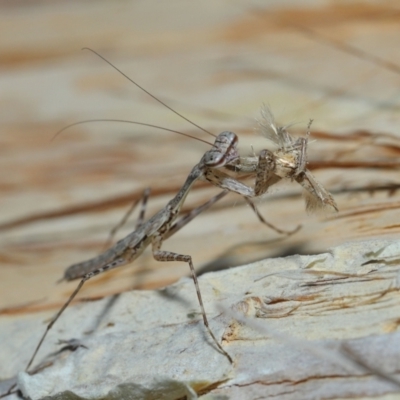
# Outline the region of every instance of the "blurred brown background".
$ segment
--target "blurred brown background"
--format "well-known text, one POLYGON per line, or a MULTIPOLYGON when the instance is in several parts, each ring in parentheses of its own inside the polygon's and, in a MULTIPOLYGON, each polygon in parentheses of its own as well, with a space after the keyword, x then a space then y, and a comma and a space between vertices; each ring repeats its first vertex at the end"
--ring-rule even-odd
MULTIPOLYGON (((0 1, 0 11, 0 311, 4 318, 18 318, 18 314, 58 308, 77 284, 55 284, 67 266, 100 253, 109 232, 145 187, 153 187, 147 216, 159 210, 177 191, 208 146, 167 132, 114 123, 95 123, 73 127, 51 142, 53 135, 68 123, 95 118, 121 118, 150 123, 183 131, 207 140, 211 139, 160 105, 94 55, 80 49, 87 46, 99 52, 136 81, 190 119, 214 133, 229 129, 240 135, 241 152, 245 155, 269 146, 255 128, 262 102, 269 104, 281 124, 295 123, 290 132, 302 135, 310 118, 314 119, 309 156, 315 175, 334 195, 341 211, 336 215, 306 216, 299 186, 288 184, 276 189, 258 204, 265 217, 285 230, 303 224, 303 230, 288 239, 266 229, 237 195, 232 195, 195 220, 164 244, 165 249, 192 255, 198 271, 230 267, 266 257, 321 252, 346 241, 379 236, 397 237, 400 230, 399 194, 400 50, 400 6, 392 1, 233 1, 47 1, 0 1)), ((133 264, 103 275, 89 282, 79 296, 83 298, 102 296, 135 288, 162 287, 189 273, 185 263, 157 263, 148 251, 133 264)), ((219 192, 202 183, 190 195, 184 209, 189 210, 219 192)), ((134 218, 118 234, 121 238, 134 228, 134 218)))

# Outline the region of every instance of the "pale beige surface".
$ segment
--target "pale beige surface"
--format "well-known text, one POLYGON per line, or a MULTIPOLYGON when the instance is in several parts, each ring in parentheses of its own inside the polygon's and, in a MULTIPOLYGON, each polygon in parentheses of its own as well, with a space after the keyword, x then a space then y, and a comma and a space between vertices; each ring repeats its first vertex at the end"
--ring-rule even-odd
MULTIPOLYGON (((18 378, 19 387, 27 398, 34 400, 42 398, 76 399, 71 393, 83 399, 129 399, 134 400, 166 399, 197 399, 197 395, 208 394, 203 398, 239 400, 276 398, 287 400, 351 398, 361 399, 367 396, 400 393, 400 362, 399 301, 400 243, 381 239, 343 245, 314 256, 296 256, 263 260, 249 265, 204 275, 200 280, 206 308, 212 329, 232 358, 233 365, 214 348, 196 311, 198 307, 191 279, 184 279, 160 291, 134 291, 88 303, 80 303, 70 308, 49 335, 35 363, 43 361, 49 366, 33 376, 21 373, 18 378), (73 338, 77 338, 86 347, 70 352, 55 343, 55 338, 73 338)), ((0 339, 5 346, 5 355, 13 362, 0 368, 0 374, 10 376, 22 368, 26 361, 25 355, 38 339, 38 335, 28 335, 27 331, 37 331, 42 319, 49 315, 48 311, 35 320, 28 316, 21 320, 9 318, 0 339), (21 343, 18 358, 13 357, 13 344, 21 343)))
MULTIPOLYGON (((178 129, 208 140, 207 136, 156 103, 91 53, 79 51, 86 46, 99 51, 131 77, 197 123, 211 131, 232 130, 239 134, 244 155, 268 145, 253 129, 260 105, 266 101, 283 124, 298 122, 291 130, 303 134, 309 118, 314 118, 313 137, 318 140, 310 145, 310 165, 319 179, 334 192, 341 213, 328 219, 306 216, 298 187, 292 185, 275 192, 259 205, 264 215, 277 225, 287 229, 302 223, 304 228, 295 236, 282 240, 262 226, 238 197, 233 195, 166 242, 163 248, 192 255, 197 269, 225 268, 270 256, 324 251, 328 247, 354 239, 378 237, 398 238, 400 223, 399 200, 397 190, 366 191, 366 187, 398 185, 400 53, 398 47, 400 13, 396 2, 311 1, 300 7, 299 2, 212 2, 100 1, 94 2, 46 1, 32 3, 0 2, 0 172, 0 227, 0 309, 3 315, 57 308, 75 288, 75 283, 55 285, 67 266, 99 253, 111 227, 120 219, 132 199, 148 186, 154 188, 148 216, 163 206, 175 193, 208 146, 170 133, 122 125, 100 123, 72 128, 52 143, 50 139, 57 130, 69 123, 90 118, 119 118, 136 120, 178 129), (354 47, 340 49, 322 40, 327 37, 354 47), (361 163, 370 168, 353 168, 361 163), (354 53, 356 48, 368 54, 354 53)), ((159 264, 147 253, 132 265, 90 281, 80 297, 101 296, 134 288, 153 288, 168 284, 189 273, 186 264, 159 264)), ((194 190, 187 204, 188 209, 209 198, 216 190, 194 190)), ((133 223, 119 233, 121 237, 133 229, 133 223)))

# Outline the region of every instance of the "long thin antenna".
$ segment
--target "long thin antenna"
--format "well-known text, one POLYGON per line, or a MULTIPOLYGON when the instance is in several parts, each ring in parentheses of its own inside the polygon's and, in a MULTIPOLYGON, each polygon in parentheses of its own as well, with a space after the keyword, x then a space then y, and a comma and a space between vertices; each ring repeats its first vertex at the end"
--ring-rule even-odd
POLYGON ((133 124, 150 127, 162 130, 179 134, 213 146, 213 144, 207 141, 185 133, 171 129, 151 124, 134 121, 127 120, 113 119, 91 119, 87 120, 84 120, 70 124, 64 127, 60 130, 52 137, 51 142, 59 135, 64 131, 74 126, 82 124, 97 122, 117 122, 133 124))
POLYGON ((304 33, 308 35, 311 39, 319 42, 361 59, 368 61, 400 76, 400 66, 397 64, 391 61, 375 55, 350 44, 337 40, 305 26, 296 24, 295 27, 300 30, 304 33))
POLYGON ((84 47, 82 50, 87 50, 93 53, 103 60, 122 75, 123 76, 140 89, 158 102, 174 113, 194 126, 206 133, 214 137, 216 137, 217 136, 213 134, 207 130, 198 125, 184 116, 178 112, 161 100, 159 99, 144 88, 137 83, 123 72, 104 57, 91 48, 84 47))

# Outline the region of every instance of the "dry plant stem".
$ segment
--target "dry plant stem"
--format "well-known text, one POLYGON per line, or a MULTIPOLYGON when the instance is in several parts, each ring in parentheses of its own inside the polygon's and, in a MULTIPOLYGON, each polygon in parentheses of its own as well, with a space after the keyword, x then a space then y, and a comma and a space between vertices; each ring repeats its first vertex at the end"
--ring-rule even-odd
POLYGON ((19 390, 14 390, 14 389, 16 386, 16 384, 13 384, 8 391, 2 394, 0 394, 0 398, 3 398, 13 394, 18 394, 19 390))

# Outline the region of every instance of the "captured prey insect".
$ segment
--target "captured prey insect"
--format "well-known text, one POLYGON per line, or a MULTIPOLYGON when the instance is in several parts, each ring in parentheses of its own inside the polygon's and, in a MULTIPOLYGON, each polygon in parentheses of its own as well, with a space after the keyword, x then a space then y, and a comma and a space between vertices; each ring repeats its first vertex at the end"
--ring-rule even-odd
MULTIPOLYGON (((272 186, 282 180, 293 180, 303 186, 307 212, 312 212, 319 209, 330 208, 338 211, 337 205, 331 194, 315 178, 307 168, 307 150, 311 121, 308 127, 306 137, 295 139, 287 132, 287 127, 281 127, 276 124, 272 113, 268 107, 264 106, 261 111, 262 119, 258 121, 263 135, 278 147, 275 151, 265 149, 260 152, 259 156, 242 157, 229 164, 225 165, 225 169, 241 174, 255 174, 255 183, 253 188, 241 183, 223 171, 211 169, 206 170, 204 177, 209 182, 222 188, 242 195, 247 201, 251 198, 262 196, 272 186)), ((258 213, 253 204, 249 203, 253 210, 258 213)))

